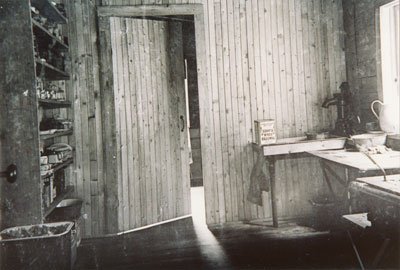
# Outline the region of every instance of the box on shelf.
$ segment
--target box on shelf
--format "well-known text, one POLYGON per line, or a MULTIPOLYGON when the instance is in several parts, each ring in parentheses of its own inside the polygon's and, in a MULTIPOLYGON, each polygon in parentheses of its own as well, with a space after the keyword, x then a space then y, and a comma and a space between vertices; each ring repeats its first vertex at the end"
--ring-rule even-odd
POLYGON ((43 208, 45 208, 49 207, 51 203, 50 196, 50 181, 47 177, 45 180, 44 178, 42 185, 43 185, 42 192, 42 203, 43 208))
POLYGON ((40 159, 41 165, 47 165, 48 163, 48 157, 46 156, 41 156, 40 159))
POLYGON ((255 138, 255 143, 260 145, 264 145, 276 143, 275 122, 275 120, 271 119, 267 119, 265 120, 255 120, 254 122, 255 138))

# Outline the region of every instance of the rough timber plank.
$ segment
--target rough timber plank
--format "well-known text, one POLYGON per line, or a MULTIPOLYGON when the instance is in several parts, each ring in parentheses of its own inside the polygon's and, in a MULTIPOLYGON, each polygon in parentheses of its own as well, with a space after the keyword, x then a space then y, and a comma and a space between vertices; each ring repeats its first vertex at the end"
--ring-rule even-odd
MULTIPOLYGON (((218 178, 220 174, 218 168, 219 162, 215 153, 218 145, 217 140, 219 129, 219 121, 215 122, 218 118, 215 113, 215 107, 214 99, 216 91, 210 91, 207 89, 217 89, 216 70, 216 59, 214 15, 214 9, 213 0, 207 0, 205 7, 204 19, 200 16, 195 16, 195 27, 203 31, 195 30, 196 40, 196 53, 198 68, 200 65, 199 60, 201 60, 201 52, 205 55, 208 50, 207 65, 206 70, 202 70, 206 75, 208 72, 208 78, 203 75, 203 79, 207 79, 207 86, 200 78, 201 74, 198 73, 199 93, 199 102, 201 133, 201 137, 203 138, 202 149, 201 148, 203 160, 210 160, 206 163, 203 163, 204 171, 203 169, 204 189, 205 195, 206 221, 210 224, 215 224, 219 223, 219 215, 217 211, 219 206, 218 193, 218 182, 212 180, 218 178), (199 23, 199 18, 203 23, 199 23), (208 144, 204 145, 207 140, 208 144), (202 42, 205 38, 206 42, 202 42)), ((203 65, 207 64, 203 62, 203 65)))
POLYGON ((132 228, 134 225, 133 219, 134 213, 134 208, 132 203, 133 199, 130 195, 134 192, 130 190, 133 188, 131 184, 135 181, 134 174, 134 168, 133 161, 134 157, 132 137, 133 130, 132 127, 133 121, 132 116, 132 112, 134 109, 131 102, 131 96, 133 91, 135 91, 131 83, 134 74, 131 74, 129 63, 129 50, 128 46, 129 44, 128 39, 131 34, 128 30, 129 29, 127 20, 121 20, 121 29, 124 33, 121 40, 122 50, 122 59, 120 59, 123 65, 124 93, 124 105, 123 109, 125 118, 126 138, 125 153, 124 158, 126 158, 127 172, 127 176, 123 182, 124 211, 124 215, 127 215, 125 219, 124 226, 125 230, 132 228))
POLYGON ((238 193, 238 220, 244 220, 245 216, 245 209, 244 200, 245 196, 244 187, 244 163, 241 161, 245 154, 243 150, 243 145, 245 141, 245 128, 243 108, 243 80, 241 62, 241 42, 239 1, 230 3, 228 7, 233 10, 233 16, 230 17, 231 21, 229 23, 234 26, 234 41, 234 56, 235 62, 233 74, 235 79, 236 87, 233 88, 233 92, 234 122, 240 124, 235 126, 237 129, 235 135, 235 151, 236 161, 235 166, 238 173, 237 191, 238 193))
POLYGON ((135 221, 135 226, 138 227, 142 225, 142 212, 143 210, 141 205, 142 201, 141 192, 141 187, 143 180, 141 172, 142 172, 141 159, 143 151, 143 140, 141 132, 143 123, 142 119, 141 96, 141 76, 140 74, 141 70, 139 53, 138 30, 138 20, 128 20, 132 28, 132 50, 129 51, 133 54, 133 59, 130 65, 134 71, 135 76, 131 76, 135 83, 136 88, 133 97, 133 103, 135 108, 132 112, 132 114, 137 116, 133 118, 135 123, 135 131, 133 135, 132 139, 137 141, 133 144, 136 146, 134 166, 135 168, 135 180, 133 184, 134 194, 133 196, 134 208, 130 210, 134 211, 135 221))
POLYGON ((118 184, 117 179, 116 145, 115 122, 115 106, 114 99, 113 76, 113 71, 111 42, 110 19, 108 18, 99 18, 100 55, 100 69, 101 87, 102 105, 103 133, 104 154, 105 174, 106 181, 104 185, 105 209, 105 231, 109 233, 118 231, 118 214, 115 210, 118 206, 117 196, 118 184))
POLYGON ((121 33, 120 26, 120 22, 119 18, 111 18, 110 25, 112 35, 113 69, 115 74, 114 79, 114 90, 115 88, 114 100, 116 111, 115 109, 116 139, 116 151, 117 153, 116 158, 117 162, 118 188, 118 230, 123 230, 124 229, 123 196, 123 189, 122 182, 123 180, 122 159, 121 151, 122 153, 121 140, 122 134, 121 127, 124 123, 121 124, 121 113, 122 91, 123 75, 122 71, 120 57, 121 59, 120 37, 119 33, 121 33))

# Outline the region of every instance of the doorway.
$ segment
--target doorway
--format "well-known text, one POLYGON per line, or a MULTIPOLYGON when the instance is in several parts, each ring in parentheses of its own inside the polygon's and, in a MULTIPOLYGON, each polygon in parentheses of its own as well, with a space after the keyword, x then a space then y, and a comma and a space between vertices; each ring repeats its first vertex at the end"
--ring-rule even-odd
POLYGON ((202 164, 201 145, 200 120, 199 101, 198 89, 196 51, 195 28, 193 16, 186 16, 186 19, 183 23, 183 42, 185 65, 185 78, 186 100, 188 115, 187 117, 188 121, 190 157, 190 175, 191 197, 191 205, 193 222, 200 225, 205 224, 205 209, 202 164))
MULTIPOLYGON (((100 30, 110 28, 101 40, 101 47, 111 43, 109 63, 112 67, 112 74, 104 86, 109 88, 112 78, 112 99, 114 104, 116 137, 112 144, 106 145, 115 149, 115 185, 107 180, 107 186, 114 190, 116 197, 107 198, 113 200, 118 199, 118 217, 118 231, 131 229, 190 214, 190 182, 186 102, 184 83, 185 72, 184 72, 182 23, 175 19, 171 19, 153 13, 149 16, 143 17, 145 7, 134 6, 134 11, 125 8, 106 16, 99 8, 100 21, 100 30), (130 16, 119 13, 127 11, 131 12, 130 16)), ((107 61, 102 61, 102 70, 107 65, 107 61)), ((110 208, 109 216, 115 215, 110 208)), ((113 9, 105 8, 108 12, 113 9)), ((165 11, 164 6, 159 9, 165 11)))

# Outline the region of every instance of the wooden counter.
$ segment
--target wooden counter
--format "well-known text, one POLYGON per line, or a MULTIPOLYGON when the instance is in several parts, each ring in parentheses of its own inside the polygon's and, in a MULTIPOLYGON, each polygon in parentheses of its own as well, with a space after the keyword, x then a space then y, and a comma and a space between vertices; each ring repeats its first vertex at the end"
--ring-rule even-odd
POLYGON ((387 193, 390 194, 396 195, 398 197, 398 201, 400 204, 400 174, 395 174, 397 175, 388 175, 387 177, 387 181, 384 181, 384 180, 383 176, 367 177, 356 178, 356 182, 357 182, 364 184, 360 186, 365 186, 367 185, 387 193))
MULTIPOLYGON (((360 152, 354 152, 348 151, 341 149, 343 150, 323 151, 308 151, 308 153, 319 158, 359 170, 360 171, 379 170, 379 167, 375 164, 364 154, 360 152)), ((385 169, 395 169, 400 168, 400 151, 393 151, 383 154, 377 154, 371 155, 376 162, 385 169)))
POLYGON ((306 140, 306 137, 296 137, 290 138, 278 139, 275 144, 263 145, 253 144, 253 149, 257 154, 258 158, 252 170, 250 178, 250 185, 253 185, 261 175, 262 178, 262 168, 267 161, 268 163, 270 180, 271 202, 273 225, 275 227, 279 227, 277 206, 275 170, 275 164, 277 159, 294 158, 298 155, 291 155, 294 154, 300 154, 308 151, 338 149, 342 149, 346 141, 344 137, 313 140, 306 140))
POLYGON ((259 146, 257 144, 253 144, 257 147, 262 147, 264 155, 265 156, 281 155, 299 153, 303 153, 309 151, 325 150, 334 149, 341 149, 345 146, 346 138, 342 137, 314 140, 306 140, 306 137, 296 137, 290 138, 278 139, 276 143, 267 145, 259 146))

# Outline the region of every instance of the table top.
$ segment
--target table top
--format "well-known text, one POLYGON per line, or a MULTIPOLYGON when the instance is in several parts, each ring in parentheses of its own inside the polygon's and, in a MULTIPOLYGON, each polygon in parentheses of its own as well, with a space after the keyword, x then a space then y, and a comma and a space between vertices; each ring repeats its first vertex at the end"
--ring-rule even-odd
POLYGON ((387 175, 387 181, 384 181, 384 177, 382 176, 366 177, 361 177, 356 179, 356 181, 367 184, 383 191, 385 191, 400 196, 400 174, 395 174, 397 175, 387 175))
POLYGON ((323 150, 334 149, 342 149, 347 139, 343 137, 312 140, 306 140, 306 137, 294 137, 288 138, 278 139, 275 144, 264 145, 260 146, 256 144, 253 144, 255 148, 262 149, 264 156, 270 156, 291 154, 302 153, 309 151, 323 150))
MULTIPOLYGON (((359 152, 347 151, 343 149, 339 150, 317 151, 309 151, 306 152, 314 156, 346 166, 357 169, 361 171, 380 170, 378 166, 371 161, 364 153, 359 152)), ((379 165, 385 169, 400 169, 400 151, 392 151, 384 154, 375 154, 371 156, 379 165)))

